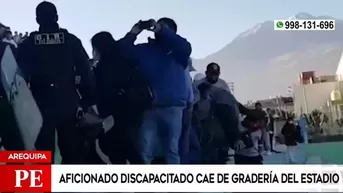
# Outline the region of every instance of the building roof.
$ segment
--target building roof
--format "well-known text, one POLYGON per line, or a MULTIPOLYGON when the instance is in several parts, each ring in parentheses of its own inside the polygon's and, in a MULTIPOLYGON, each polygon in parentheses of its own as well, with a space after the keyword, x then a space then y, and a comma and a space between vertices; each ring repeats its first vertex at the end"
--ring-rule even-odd
POLYGON ((263 108, 278 108, 280 106, 293 106, 293 97, 275 97, 275 98, 260 100, 259 100, 254 103, 250 105, 253 106, 254 106, 256 102, 262 103, 261 104, 263 108))

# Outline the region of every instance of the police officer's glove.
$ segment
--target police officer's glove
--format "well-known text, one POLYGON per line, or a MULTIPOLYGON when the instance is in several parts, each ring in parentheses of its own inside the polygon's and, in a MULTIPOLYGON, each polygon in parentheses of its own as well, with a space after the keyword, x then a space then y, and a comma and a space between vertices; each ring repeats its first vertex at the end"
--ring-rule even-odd
POLYGON ((245 148, 246 147, 245 143, 241 140, 237 140, 234 145, 234 149, 235 151, 239 151, 245 148))

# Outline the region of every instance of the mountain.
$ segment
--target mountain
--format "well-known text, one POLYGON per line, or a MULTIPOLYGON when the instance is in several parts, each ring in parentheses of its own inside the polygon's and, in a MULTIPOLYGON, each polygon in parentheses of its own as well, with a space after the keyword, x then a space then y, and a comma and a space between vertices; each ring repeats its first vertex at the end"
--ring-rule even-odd
POLYGON ((323 15, 319 16, 314 16, 308 13, 304 12, 301 12, 289 18, 290 19, 297 19, 301 20, 310 19, 308 20, 317 19, 336 19, 330 16, 323 15))
MULTIPOLYGON (((287 88, 297 82, 298 72, 314 70, 317 75, 334 74, 336 70, 343 48, 343 20, 336 19, 336 31, 274 31, 274 22, 270 20, 256 25, 240 34, 233 40, 219 51, 210 55, 203 59, 194 59, 193 64, 197 70, 203 71, 208 63, 212 62, 216 62, 221 65, 222 71, 222 78, 230 82, 234 82, 235 88, 235 94, 238 99, 242 101, 263 99, 282 94, 287 94, 287 88)), ((329 16, 316 16, 306 13, 299 13, 289 19, 335 19, 329 16)))

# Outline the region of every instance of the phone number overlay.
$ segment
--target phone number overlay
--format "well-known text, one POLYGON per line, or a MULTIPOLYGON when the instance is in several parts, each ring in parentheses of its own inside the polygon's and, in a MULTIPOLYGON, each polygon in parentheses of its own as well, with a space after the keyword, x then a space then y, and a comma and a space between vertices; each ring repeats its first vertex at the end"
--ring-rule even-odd
POLYGON ((274 30, 287 31, 331 31, 335 30, 335 20, 274 20, 274 30))

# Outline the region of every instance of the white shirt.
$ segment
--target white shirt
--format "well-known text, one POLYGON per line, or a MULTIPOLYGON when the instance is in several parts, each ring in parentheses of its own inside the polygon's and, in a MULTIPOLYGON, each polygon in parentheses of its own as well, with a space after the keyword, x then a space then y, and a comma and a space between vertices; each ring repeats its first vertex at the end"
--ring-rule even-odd
MULTIPOLYGON (((211 90, 216 91, 222 92, 222 94, 227 95, 223 93, 227 92, 231 93, 230 89, 228 85, 224 80, 219 78, 217 82, 213 84, 208 82, 206 77, 203 78, 198 80, 195 80, 193 84, 193 88, 194 88, 196 92, 194 92, 195 94, 195 101, 198 101, 200 97, 199 94, 198 90, 197 92, 197 87, 202 83, 206 82, 210 84, 214 87, 220 89, 213 89, 211 90)), ((220 96, 219 92, 217 96, 220 96)), ((225 97, 223 98, 228 98, 226 97, 225 97)))
POLYGON ((16 43, 13 39, 9 40, 5 38, 4 37, 3 42, 6 42, 12 44, 17 48, 17 44, 16 43))
POLYGON ((14 39, 15 42, 19 42, 20 38, 18 34, 16 35, 15 35, 13 39, 14 39))
MULTIPOLYGON (((217 82, 213 84, 211 82, 210 84, 215 87, 223 89, 231 93, 230 89, 228 85, 224 80, 219 78, 217 82)), ((206 77, 199 80, 193 82, 195 83, 193 83, 195 87, 199 86, 200 84, 205 82, 209 83, 206 78, 206 77)))

